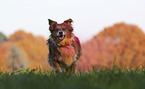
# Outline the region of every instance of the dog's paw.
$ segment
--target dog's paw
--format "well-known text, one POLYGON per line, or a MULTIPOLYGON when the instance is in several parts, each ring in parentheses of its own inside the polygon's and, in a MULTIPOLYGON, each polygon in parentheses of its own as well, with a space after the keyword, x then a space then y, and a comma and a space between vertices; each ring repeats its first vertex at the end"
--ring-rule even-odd
POLYGON ((54 70, 56 71, 54 72, 58 73, 62 73, 62 72, 61 68, 58 68, 54 70))

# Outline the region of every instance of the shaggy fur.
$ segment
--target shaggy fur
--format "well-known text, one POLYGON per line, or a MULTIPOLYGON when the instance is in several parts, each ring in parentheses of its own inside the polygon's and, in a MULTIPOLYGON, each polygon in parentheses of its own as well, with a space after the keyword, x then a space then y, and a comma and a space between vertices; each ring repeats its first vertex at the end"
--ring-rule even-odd
POLYGON ((69 72, 75 72, 76 67, 76 63, 79 58, 80 58, 81 54, 81 47, 79 39, 72 33, 73 29, 72 24, 71 26, 72 19, 69 19, 60 24, 59 24, 56 22, 52 20, 48 19, 49 21, 49 29, 51 33, 49 40, 48 38, 49 52, 49 61, 50 65, 54 68, 56 72, 60 72, 64 71, 69 72))

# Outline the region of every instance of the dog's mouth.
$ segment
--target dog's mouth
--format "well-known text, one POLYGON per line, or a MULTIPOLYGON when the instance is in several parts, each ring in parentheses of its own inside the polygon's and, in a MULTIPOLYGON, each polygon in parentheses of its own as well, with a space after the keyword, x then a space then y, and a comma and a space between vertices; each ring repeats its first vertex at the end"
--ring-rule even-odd
POLYGON ((61 36, 57 36, 60 41, 62 41, 65 37, 65 35, 59 35, 61 36))

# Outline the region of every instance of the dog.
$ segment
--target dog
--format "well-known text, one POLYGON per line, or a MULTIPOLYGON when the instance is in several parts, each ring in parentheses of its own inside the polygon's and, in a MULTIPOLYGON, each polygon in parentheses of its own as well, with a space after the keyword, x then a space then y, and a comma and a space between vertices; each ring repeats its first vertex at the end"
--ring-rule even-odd
POLYGON ((63 23, 59 24, 57 22, 50 19, 48 19, 49 25, 49 29, 51 34, 49 38, 47 43, 49 47, 49 56, 48 54, 49 63, 55 70, 56 73, 61 72, 74 73, 76 69, 77 61, 77 59, 78 61, 81 55, 81 45, 78 37, 76 37, 73 33, 73 29, 72 24, 73 20, 71 19, 65 20, 63 23))

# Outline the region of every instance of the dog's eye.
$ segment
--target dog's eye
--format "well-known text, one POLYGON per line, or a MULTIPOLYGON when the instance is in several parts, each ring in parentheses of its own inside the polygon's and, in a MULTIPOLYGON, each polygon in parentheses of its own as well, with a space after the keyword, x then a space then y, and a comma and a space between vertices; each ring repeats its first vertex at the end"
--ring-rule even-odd
POLYGON ((65 28, 62 28, 62 30, 65 30, 65 28))

